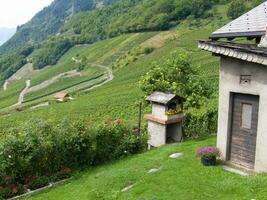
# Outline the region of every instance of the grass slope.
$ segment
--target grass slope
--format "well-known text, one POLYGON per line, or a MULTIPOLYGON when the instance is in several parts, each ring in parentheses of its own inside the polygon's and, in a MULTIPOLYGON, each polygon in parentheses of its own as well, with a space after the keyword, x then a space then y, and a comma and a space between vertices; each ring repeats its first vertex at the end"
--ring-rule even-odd
MULTIPOLYGON (((86 94, 82 94, 77 96, 74 101, 62 104, 54 104, 48 107, 27 111, 3 118, 3 127, 8 127, 15 122, 19 123, 27 119, 34 117, 41 117, 55 121, 62 118, 62 116, 73 118, 82 116, 93 123, 100 123, 108 119, 121 118, 132 124, 136 123, 138 107, 136 103, 143 100, 143 95, 139 86, 139 80, 151 67, 151 63, 155 61, 160 63, 169 57, 174 52, 180 49, 186 50, 190 52, 193 61, 196 66, 200 63, 198 59, 203 59, 204 64, 200 66, 203 76, 211 76, 211 87, 217 87, 218 79, 218 67, 219 65, 218 58, 210 56, 206 53, 200 51, 197 47, 196 37, 201 38, 206 38, 212 30, 211 27, 206 27, 201 30, 184 28, 183 29, 173 30, 177 35, 176 39, 168 41, 164 45, 148 55, 141 57, 136 61, 125 67, 115 70, 114 75, 115 77, 113 81, 96 90, 86 94)), ((88 61, 103 64, 111 66, 118 56, 128 51, 123 49, 130 49, 134 48, 133 43, 139 44, 158 33, 143 33, 138 36, 132 35, 125 35, 97 43, 87 47, 86 46, 76 47, 77 52, 81 55, 87 55, 88 61), (142 40, 137 43, 136 40, 142 40)))
POLYGON ((215 145, 215 138, 210 138, 202 141, 191 141, 181 144, 167 145, 161 148, 150 151, 146 153, 131 157, 126 159, 85 171, 74 176, 74 179, 65 184, 38 195, 32 197, 27 199, 34 200, 52 200, 56 199, 73 200, 104 200, 121 199, 134 200, 138 199, 149 200, 153 199, 158 200, 162 199, 173 200, 233 200, 243 200, 258 199, 263 200, 267 199, 267 177, 263 175, 245 177, 225 171, 222 166, 210 167, 203 167, 195 155, 195 149, 200 146, 207 145, 215 145), (176 152, 181 152, 185 155, 177 159, 171 159, 167 156, 176 152), (148 170, 156 167, 162 168, 158 173, 147 174, 148 170), (126 192, 121 192, 122 189, 134 183, 133 188, 126 192))

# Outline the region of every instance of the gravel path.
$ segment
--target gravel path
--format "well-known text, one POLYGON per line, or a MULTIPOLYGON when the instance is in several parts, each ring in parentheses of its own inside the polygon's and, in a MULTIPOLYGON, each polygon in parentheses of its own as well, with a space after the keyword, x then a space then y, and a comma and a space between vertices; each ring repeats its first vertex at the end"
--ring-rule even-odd
POLYGON ((15 104, 10 107, 13 107, 19 105, 21 105, 23 103, 25 94, 26 94, 31 85, 31 81, 29 80, 26 81, 26 86, 21 92, 19 96, 18 102, 15 104))
POLYGON ((97 88, 102 86, 106 84, 114 79, 114 76, 111 68, 110 67, 99 64, 93 63, 89 63, 93 66, 99 67, 106 70, 107 73, 106 74, 107 79, 103 82, 92 87, 84 91, 90 91, 97 88))
MULTIPOLYGON (((90 88, 83 91, 90 91, 100 87, 106 84, 114 79, 114 76, 111 68, 110 67, 95 63, 89 63, 90 65, 104 69, 106 72, 106 80, 103 82, 93 86, 93 87, 90 88)), ((81 63, 81 60, 78 59, 74 57, 72 57, 72 60, 77 63, 81 63)))

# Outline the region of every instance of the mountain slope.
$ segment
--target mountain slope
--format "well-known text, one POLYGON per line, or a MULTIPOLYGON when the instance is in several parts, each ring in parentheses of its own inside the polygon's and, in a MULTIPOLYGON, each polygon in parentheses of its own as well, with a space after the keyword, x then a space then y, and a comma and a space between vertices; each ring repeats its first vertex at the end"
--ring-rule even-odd
POLYGON ((15 32, 16 31, 15 28, 1 28, 0 26, 0 46, 5 42, 10 39, 15 32))
POLYGON ((35 44, 33 42, 39 42, 47 38, 48 36, 57 34, 62 26, 69 20, 77 13, 86 11, 91 10, 96 8, 99 2, 103 3, 104 5, 110 3, 111 0, 107 1, 99 0, 55 0, 50 6, 46 7, 41 11, 34 16, 29 22, 23 25, 18 27, 17 32, 13 37, 0 48, 0 53, 4 53, 12 51, 12 50, 23 46, 27 43, 35 44))

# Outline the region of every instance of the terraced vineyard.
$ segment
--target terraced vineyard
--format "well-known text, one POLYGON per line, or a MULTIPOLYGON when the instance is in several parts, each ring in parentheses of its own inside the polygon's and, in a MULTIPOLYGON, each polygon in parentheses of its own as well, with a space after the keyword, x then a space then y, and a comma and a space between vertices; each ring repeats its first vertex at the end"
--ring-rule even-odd
MULTIPOLYGON (((2 126, 8 126, 8 124, 35 117, 47 118, 56 122, 62 116, 73 118, 82 116, 93 123, 98 123, 110 119, 121 118, 132 124, 136 124, 137 108, 137 102, 143 101, 143 95, 139 86, 139 80, 151 67, 151 63, 155 61, 161 62, 169 57, 174 52, 182 49, 190 52, 192 60, 195 66, 199 65, 203 75, 210 78, 212 87, 217 87, 219 59, 201 51, 197 48, 197 41, 192 39, 197 35, 201 38, 207 38, 210 32, 210 26, 200 31, 187 29, 179 30, 172 30, 177 35, 175 39, 167 40, 160 48, 156 48, 152 53, 142 56, 135 61, 127 66, 114 71, 114 80, 98 89, 85 94, 81 93, 82 88, 89 87, 86 82, 72 88, 71 86, 86 79, 83 77, 78 77, 59 81, 44 89, 31 94, 26 95, 27 102, 43 94, 50 94, 61 89, 65 89, 69 86, 69 91, 76 94, 75 100, 62 104, 52 104, 48 107, 31 110, 15 114, 4 118, 4 122, 2 126)), ((33 85, 39 84, 55 75, 73 69, 74 64, 71 58, 76 55, 86 56, 89 63, 98 63, 110 66, 122 55, 126 54, 130 50, 141 45, 151 38, 160 33, 154 32, 150 33, 130 34, 98 42, 92 45, 76 46, 63 56, 57 65, 47 68, 44 72, 37 75, 32 78, 33 85)), ((49 100, 46 96, 42 98, 25 104, 27 105, 49 100)), ((89 86, 104 81, 100 79, 92 82, 88 82, 89 86)), ((89 78, 95 75, 104 72, 98 71, 94 71, 89 78)), ((86 68, 96 70, 91 65, 86 68)))

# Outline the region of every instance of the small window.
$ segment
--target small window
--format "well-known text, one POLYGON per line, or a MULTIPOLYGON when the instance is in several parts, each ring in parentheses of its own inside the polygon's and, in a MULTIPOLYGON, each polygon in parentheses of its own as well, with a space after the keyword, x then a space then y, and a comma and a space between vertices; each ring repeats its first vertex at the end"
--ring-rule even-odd
POLYGON ((252 105, 250 104, 243 103, 242 106, 242 112, 241 127, 247 129, 251 129, 252 119, 252 105))

